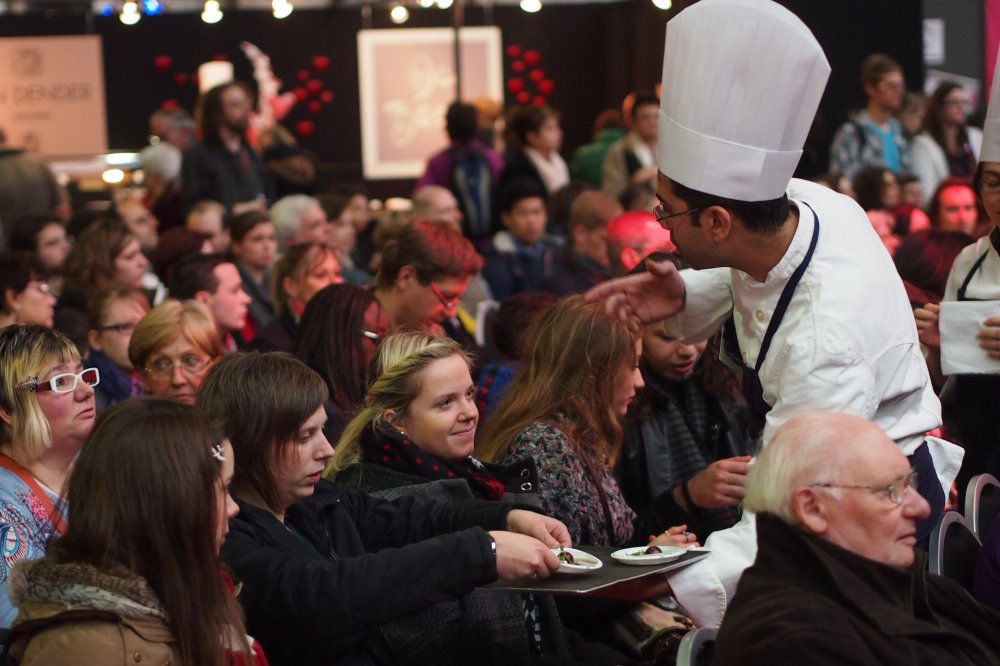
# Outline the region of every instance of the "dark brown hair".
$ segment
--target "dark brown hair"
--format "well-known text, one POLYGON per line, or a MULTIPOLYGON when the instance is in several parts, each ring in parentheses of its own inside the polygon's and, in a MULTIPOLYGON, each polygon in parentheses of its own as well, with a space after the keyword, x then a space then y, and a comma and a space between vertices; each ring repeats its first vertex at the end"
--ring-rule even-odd
POLYGON ((196 113, 197 120, 201 133, 202 142, 207 145, 216 146, 221 145, 220 127, 223 113, 222 96, 225 91, 232 87, 241 88, 246 94, 252 106, 254 102, 254 94, 250 87, 243 82, 234 80, 214 87, 204 93, 198 101, 196 113))
POLYGON ((99 419, 76 463, 68 485, 68 530, 64 537, 49 544, 47 556, 58 562, 85 562, 100 567, 123 565, 146 580, 162 605, 184 665, 222 665, 224 651, 219 632, 244 637, 242 614, 221 578, 215 540, 220 467, 211 450, 218 441, 204 416, 195 408, 164 399, 138 398, 110 407, 99 419))
POLYGON ((635 364, 637 335, 618 317, 607 313, 603 303, 587 303, 581 295, 564 298, 547 311, 534 325, 524 346, 525 354, 520 368, 500 404, 486 425, 477 453, 484 461, 500 460, 519 432, 536 422, 554 423, 563 431, 573 446, 590 460, 611 466, 617 458, 622 442, 622 427, 612 405, 614 393, 619 377, 635 364))
POLYGON ((115 259, 136 236, 121 221, 110 219, 101 219, 90 224, 77 237, 66 259, 63 270, 66 283, 87 292, 95 289, 112 287, 115 282, 115 259))
POLYGON ((860 80, 863 88, 866 86, 876 86, 887 74, 898 71, 902 73, 902 69, 898 62, 889 56, 881 53, 875 53, 868 56, 862 64, 860 80))
POLYGON ((283 352, 253 353, 237 352, 224 358, 214 365, 204 379, 196 403, 210 417, 219 421, 236 454, 234 485, 252 487, 273 510, 282 510, 272 470, 274 463, 294 441, 301 427, 326 401, 328 393, 322 378, 294 356, 283 352))
POLYGON ((468 277, 480 271, 484 262, 469 240, 459 232, 444 225, 425 221, 417 221, 404 226, 384 245, 381 265, 376 278, 379 287, 387 288, 393 285, 401 269, 408 265, 414 268, 421 283, 425 284, 445 277, 468 277))

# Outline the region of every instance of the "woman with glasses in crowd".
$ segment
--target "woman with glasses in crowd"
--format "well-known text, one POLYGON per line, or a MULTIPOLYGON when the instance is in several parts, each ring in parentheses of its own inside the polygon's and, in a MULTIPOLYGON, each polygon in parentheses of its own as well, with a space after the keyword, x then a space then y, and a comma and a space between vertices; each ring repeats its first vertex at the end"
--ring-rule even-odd
POLYGON ((220 439, 197 409, 163 399, 140 398, 113 407, 101 416, 75 465, 68 492, 69 524, 65 535, 51 545, 43 559, 17 565, 11 577, 10 590, 20 609, 9 639, 9 664, 72 664, 80 666, 115 664, 177 664, 205 666, 264 666, 259 648, 246 635, 241 612, 228 587, 229 579, 220 573, 219 550, 237 506, 228 492, 235 464, 230 442, 220 439))
POLYGON ((36 257, 28 252, 13 251, 0 254, 0 328, 13 324, 30 323, 52 328, 56 300, 48 283, 46 270, 36 257))
POLYGON ((7 582, 14 562, 44 556, 49 538, 65 533, 65 505, 62 500, 73 462, 93 427, 96 413, 94 390, 100 379, 97 369, 83 367, 79 353, 71 341, 49 328, 35 325, 13 325, 0 330, 0 488, 0 523, 5 528, 0 561, 0 628, 10 627, 17 612, 8 595, 7 582))
POLYGON ((128 349, 128 357, 149 394, 166 398, 193 405, 206 372, 225 352, 213 319, 205 307, 194 300, 180 301, 170 299, 150 310, 139 322, 132 334, 128 349))
POLYGON ((98 291, 88 301, 88 346, 87 363, 100 371, 102 381, 95 391, 98 414, 109 406, 131 397, 142 394, 142 385, 128 356, 128 348, 134 329, 149 310, 148 302, 142 292, 132 287, 98 291))
POLYGON ((982 130, 967 125, 968 95, 961 85, 952 81, 943 81, 937 87, 928 100, 923 132, 913 139, 911 145, 911 160, 914 172, 919 177, 925 197, 929 197, 946 178, 955 177, 970 181, 975 172, 983 137, 982 130))

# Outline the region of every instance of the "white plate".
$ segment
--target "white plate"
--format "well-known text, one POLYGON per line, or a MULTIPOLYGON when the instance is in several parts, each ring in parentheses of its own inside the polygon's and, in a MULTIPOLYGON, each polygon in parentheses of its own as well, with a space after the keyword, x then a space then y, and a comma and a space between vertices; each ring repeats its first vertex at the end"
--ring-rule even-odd
POLYGON ((662 545, 658 547, 663 551, 660 553, 644 554, 645 547, 641 546, 637 546, 621 549, 613 552, 610 557, 623 564, 639 566, 654 565, 665 563, 677 558, 688 551, 688 549, 677 547, 662 545))
MULTIPOLYGON (((595 556, 580 550, 573 548, 565 548, 564 551, 571 554, 574 558, 574 564, 562 562, 560 567, 555 573, 578 575, 597 570, 603 566, 603 562, 595 556)), ((557 548, 550 549, 558 556, 561 549, 557 548)))

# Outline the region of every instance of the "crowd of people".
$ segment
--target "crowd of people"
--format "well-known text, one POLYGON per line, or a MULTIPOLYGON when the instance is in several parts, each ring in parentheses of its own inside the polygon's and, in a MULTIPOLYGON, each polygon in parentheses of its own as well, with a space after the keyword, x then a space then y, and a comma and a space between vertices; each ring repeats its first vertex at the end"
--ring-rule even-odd
POLYGON ((901 66, 883 53, 865 59, 860 80, 868 102, 835 132, 828 172, 813 183, 793 178, 830 69, 806 26, 776 3, 705 0, 678 14, 667 33, 662 88, 636 91, 595 120, 593 142, 563 154, 560 112, 545 106, 513 107, 499 124, 471 103, 454 102, 444 116, 449 145, 431 156, 404 212, 382 211, 353 183, 318 192, 316 160, 278 125, 250 142, 252 90, 236 80, 203 93, 194 120, 184 110, 158 110, 149 120, 154 142, 141 152, 146 188, 119 190, 101 213, 73 211, 42 162, 23 152, 0 153, 0 546, 0 625, 9 663, 109 663, 123 660, 203 664, 642 663, 670 652, 636 653, 621 633, 663 625, 680 613, 697 626, 720 626, 717 663, 931 663, 959 653, 973 665, 1000 661, 992 606, 1000 595, 1000 525, 986 539, 974 600, 948 581, 927 575, 920 551, 948 502, 977 473, 1000 475, 997 360, 1000 356, 1000 312, 956 328, 957 301, 1000 301, 1000 125, 1000 84, 993 92, 985 132, 969 124, 969 97, 959 84, 944 81, 924 102, 921 122, 902 112, 907 94, 901 66), (559 547, 708 546, 707 557, 650 583, 641 603, 482 591, 492 581, 547 577, 560 568, 559 547), (705 62, 711 77, 684 76, 690 62, 705 62), (956 349, 982 366, 955 370, 956 349))

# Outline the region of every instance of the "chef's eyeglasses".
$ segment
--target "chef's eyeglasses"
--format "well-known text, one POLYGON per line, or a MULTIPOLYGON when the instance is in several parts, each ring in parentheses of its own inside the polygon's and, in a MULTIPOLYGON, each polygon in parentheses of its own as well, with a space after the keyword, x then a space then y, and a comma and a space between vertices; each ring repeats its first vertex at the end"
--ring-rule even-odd
POLYGON ((667 228, 665 222, 672 218, 699 212, 705 208, 704 206, 690 209, 676 213, 667 214, 663 204, 658 204, 653 211, 654 218, 659 224, 665 228, 667 228))

